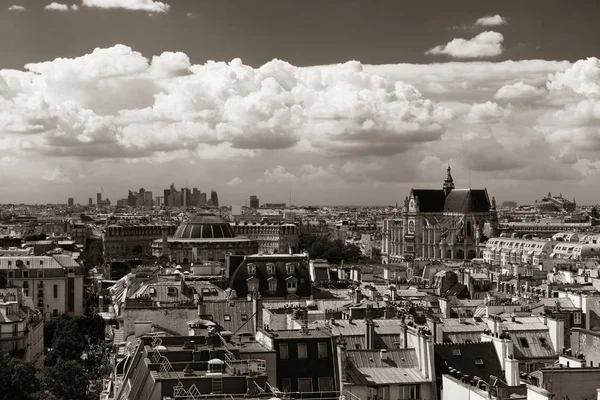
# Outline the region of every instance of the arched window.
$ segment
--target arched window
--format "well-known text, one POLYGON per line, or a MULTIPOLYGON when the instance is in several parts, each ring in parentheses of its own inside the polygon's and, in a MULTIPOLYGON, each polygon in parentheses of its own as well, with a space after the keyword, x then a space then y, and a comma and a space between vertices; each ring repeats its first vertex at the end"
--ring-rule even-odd
POLYGON ((471 221, 467 221, 466 234, 468 237, 472 236, 472 230, 471 221))

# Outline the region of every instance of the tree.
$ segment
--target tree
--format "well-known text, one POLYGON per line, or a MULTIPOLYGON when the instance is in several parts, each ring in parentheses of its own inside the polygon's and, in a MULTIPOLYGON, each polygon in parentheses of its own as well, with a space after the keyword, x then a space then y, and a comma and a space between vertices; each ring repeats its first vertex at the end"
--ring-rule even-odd
POLYGON ((55 365, 59 359, 70 360, 79 360, 81 356, 87 347, 87 343, 86 339, 80 330, 77 320, 69 318, 63 318, 57 323, 52 341, 52 351, 46 356, 46 365, 51 366, 55 365))
POLYGON ((66 360, 59 358, 52 368, 45 368, 40 375, 40 381, 43 389, 49 391, 56 399, 61 400, 81 399, 83 400, 88 399, 87 393, 88 383, 88 379, 84 368, 79 361, 73 360, 66 360))
POLYGON ((12 359, 4 356, 0 356, 0 400, 24 399, 25 400, 36 398, 36 393, 40 392, 40 385, 36 375, 36 370, 33 364, 16 359, 12 359))

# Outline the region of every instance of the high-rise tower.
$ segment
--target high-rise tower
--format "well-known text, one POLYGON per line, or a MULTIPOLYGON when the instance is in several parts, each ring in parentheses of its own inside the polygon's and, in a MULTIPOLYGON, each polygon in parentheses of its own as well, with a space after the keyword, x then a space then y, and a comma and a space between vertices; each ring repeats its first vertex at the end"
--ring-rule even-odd
POLYGON ((451 168, 448 164, 447 171, 447 176, 444 182, 443 186, 443 190, 445 194, 446 198, 450 193, 455 187, 452 176, 451 175, 451 168))

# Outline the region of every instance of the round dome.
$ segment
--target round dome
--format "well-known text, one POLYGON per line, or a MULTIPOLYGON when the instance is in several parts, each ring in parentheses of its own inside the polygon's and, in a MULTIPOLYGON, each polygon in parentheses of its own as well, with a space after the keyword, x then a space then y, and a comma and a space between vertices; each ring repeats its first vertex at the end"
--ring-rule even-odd
POLYGON ((235 234, 229 223, 225 222, 222 218, 212 213, 200 213, 188 220, 183 222, 176 231, 174 237, 181 239, 211 239, 234 238, 235 234))

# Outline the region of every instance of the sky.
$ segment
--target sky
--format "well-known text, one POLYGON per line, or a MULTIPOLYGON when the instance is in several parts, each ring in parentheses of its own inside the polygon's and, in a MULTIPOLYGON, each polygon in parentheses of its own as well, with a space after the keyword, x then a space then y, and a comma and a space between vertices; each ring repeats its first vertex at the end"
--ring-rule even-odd
POLYGON ((0 0, 0 169, 0 203, 65 203, 70 196, 83 205, 101 189, 113 202, 142 187, 158 195, 171 184, 217 190, 222 204, 244 204, 250 195, 257 195, 262 202, 288 202, 291 191, 293 204, 383 205, 401 203, 411 188, 441 188, 449 164, 457 187, 487 188, 490 196, 528 205, 552 192, 585 204, 596 204, 600 171, 600 65, 598 45, 600 11, 595 0, 562 1, 398 0, 225 0, 72 0, 64 3, 45 0, 0 0))

